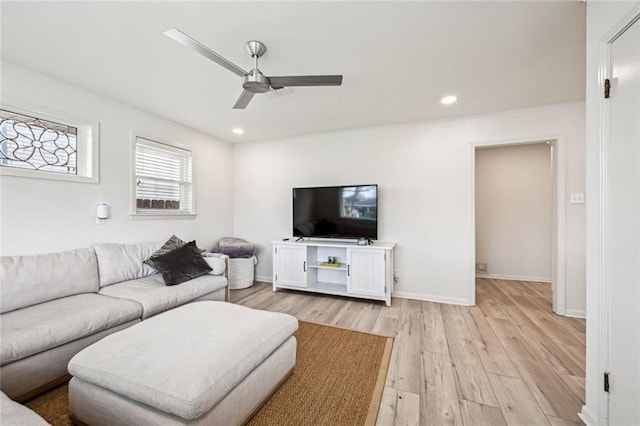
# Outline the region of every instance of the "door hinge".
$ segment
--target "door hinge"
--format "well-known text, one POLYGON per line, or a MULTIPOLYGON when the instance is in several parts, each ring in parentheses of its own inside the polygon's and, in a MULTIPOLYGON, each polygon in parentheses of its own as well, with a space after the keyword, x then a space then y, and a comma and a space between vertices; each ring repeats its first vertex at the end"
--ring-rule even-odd
POLYGON ((609 79, 605 79, 604 82, 604 98, 606 99, 610 98, 610 94, 611 84, 609 79))
POLYGON ((275 253, 277 254, 278 250, 277 246, 275 249, 275 253))
POLYGON ((610 390, 609 373, 610 372, 605 372, 604 375, 604 390, 605 392, 609 392, 610 390))

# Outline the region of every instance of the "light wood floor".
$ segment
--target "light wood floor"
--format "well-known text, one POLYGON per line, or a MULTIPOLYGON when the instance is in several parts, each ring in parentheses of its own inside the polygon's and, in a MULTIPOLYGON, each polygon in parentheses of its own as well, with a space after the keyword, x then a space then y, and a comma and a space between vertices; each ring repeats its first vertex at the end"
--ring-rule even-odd
POLYGON ((395 340, 384 392, 378 418, 378 425, 436 425, 441 424, 464 425, 566 425, 581 424, 577 414, 584 402, 585 320, 560 317, 551 312, 551 292, 549 284, 486 279, 477 279, 476 307, 465 307, 395 298, 388 309, 383 303, 289 291, 272 292, 270 283, 258 283, 249 289, 231 291, 231 301, 251 307, 289 313, 300 319, 395 335, 395 340))

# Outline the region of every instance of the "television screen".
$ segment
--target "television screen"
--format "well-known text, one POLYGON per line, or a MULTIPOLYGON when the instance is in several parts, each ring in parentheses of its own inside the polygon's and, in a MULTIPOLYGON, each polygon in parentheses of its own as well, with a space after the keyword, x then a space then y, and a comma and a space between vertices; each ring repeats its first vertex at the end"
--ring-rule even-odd
POLYGON ((298 188, 293 188, 293 236, 328 238, 362 238, 377 239, 377 185, 359 185, 353 186, 298 188))

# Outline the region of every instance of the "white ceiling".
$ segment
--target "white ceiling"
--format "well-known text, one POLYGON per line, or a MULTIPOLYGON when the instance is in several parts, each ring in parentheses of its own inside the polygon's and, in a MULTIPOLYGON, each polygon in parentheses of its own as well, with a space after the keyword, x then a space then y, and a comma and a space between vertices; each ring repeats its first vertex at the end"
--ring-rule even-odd
POLYGON ((421 120, 583 100, 585 81, 585 5, 575 1, 457 2, 113 2, 1 2, 1 59, 50 77, 73 84, 163 116, 228 141, 252 141, 365 126, 421 120), (266 75, 344 74, 342 87, 295 87, 292 94, 279 97, 256 95, 246 110, 231 109, 241 90, 241 78, 163 35, 163 31, 176 27, 245 69, 252 69, 252 61, 244 49, 246 40, 260 39, 269 48, 259 66, 266 75), (452 93, 460 96, 457 105, 441 106, 439 98, 452 93), (240 136, 232 134, 232 127, 243 127, 246 133, 240 136))

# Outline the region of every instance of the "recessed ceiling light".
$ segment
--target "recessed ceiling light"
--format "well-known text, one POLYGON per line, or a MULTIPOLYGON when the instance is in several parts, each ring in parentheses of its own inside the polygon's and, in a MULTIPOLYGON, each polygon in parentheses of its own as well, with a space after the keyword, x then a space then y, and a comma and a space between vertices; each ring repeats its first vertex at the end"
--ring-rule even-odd
POLYGON ((244 133, 244 130, 241 128, 233 128, 232 131, 235 135, 236 134, 240 135, 244 133))
POLYGON ((447 96, 446 96, 441 99, 441 103, 447 105, 452 104, 456 102, 458 98, 454 95, 449 95, 447 96))

